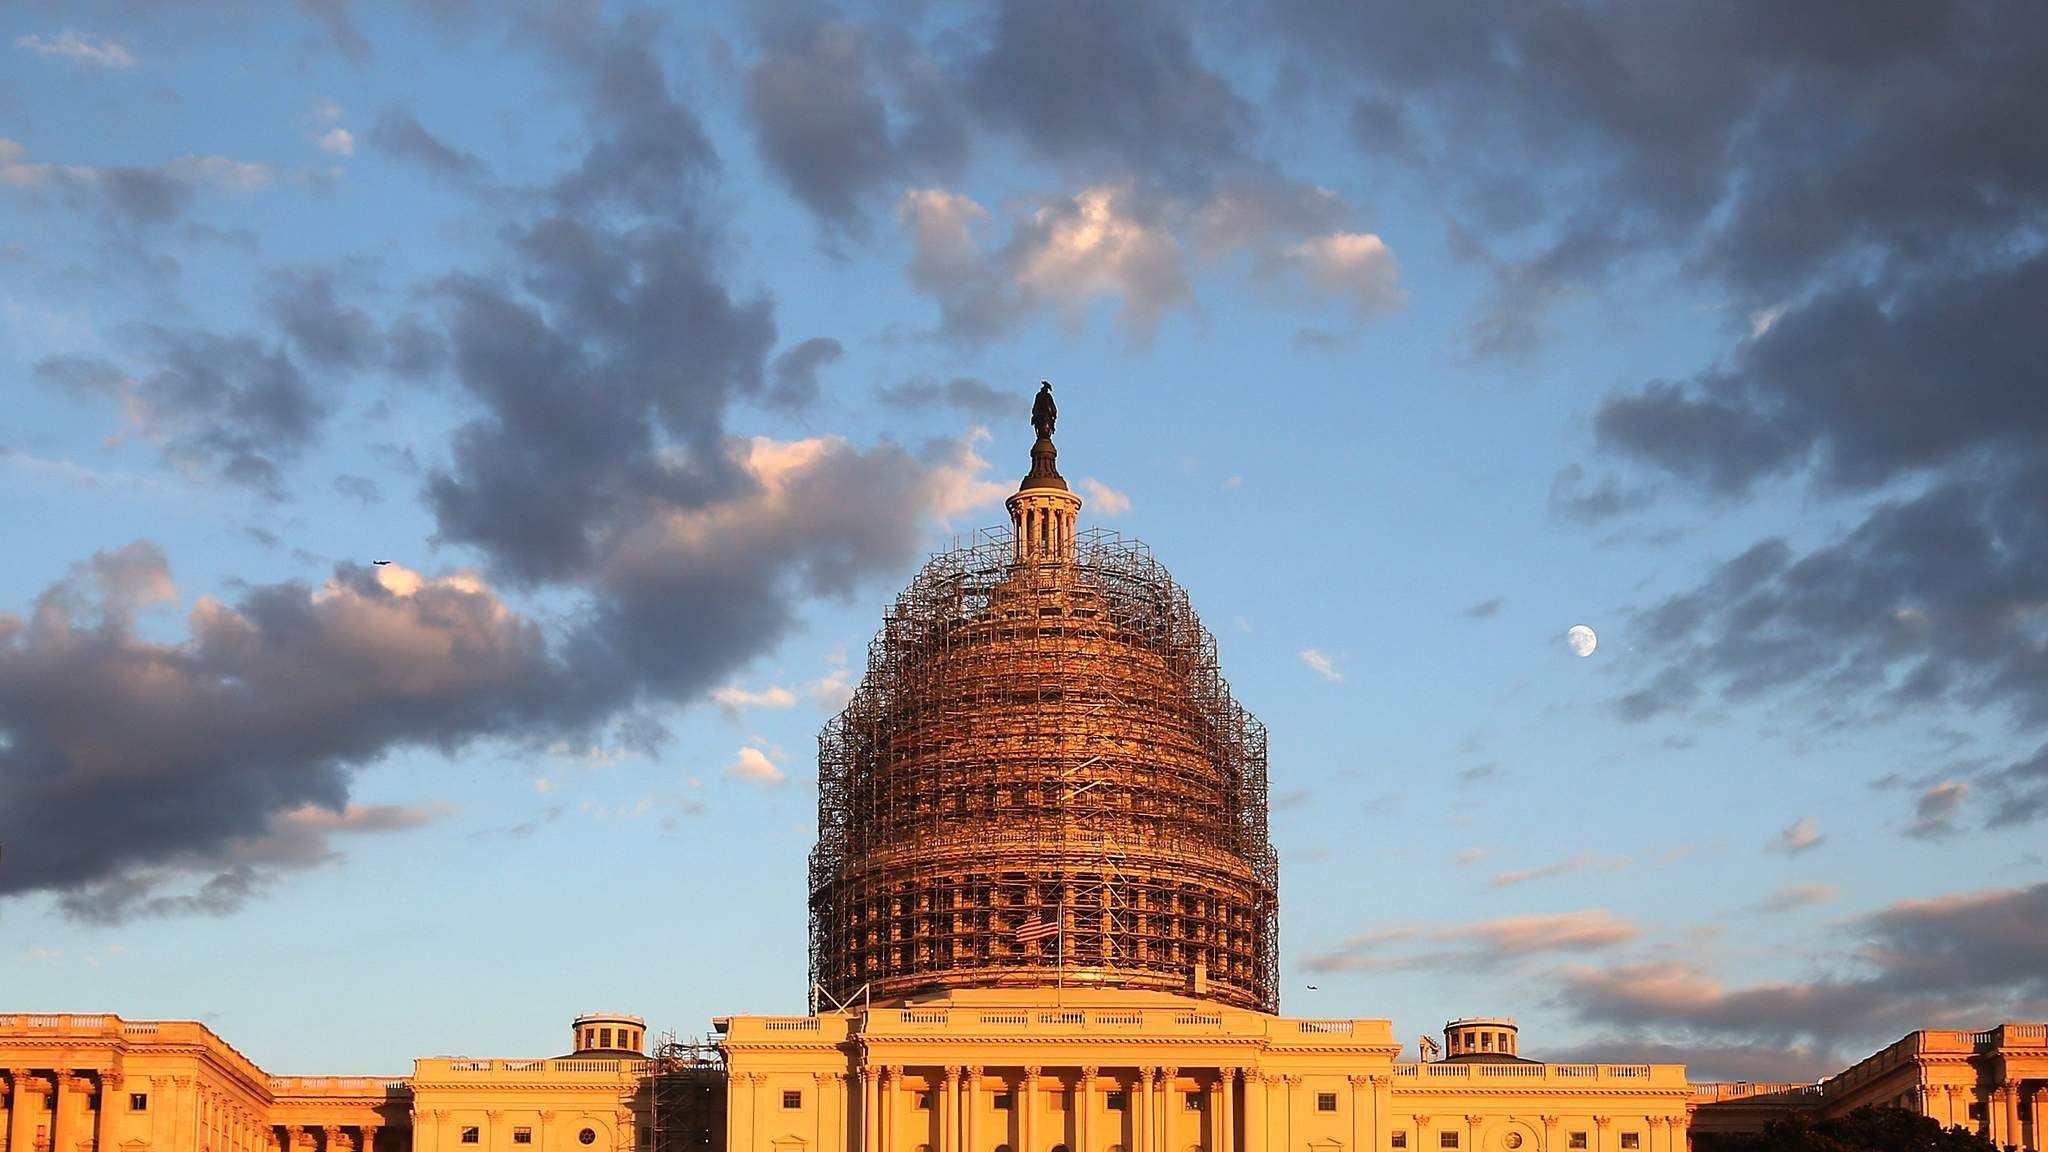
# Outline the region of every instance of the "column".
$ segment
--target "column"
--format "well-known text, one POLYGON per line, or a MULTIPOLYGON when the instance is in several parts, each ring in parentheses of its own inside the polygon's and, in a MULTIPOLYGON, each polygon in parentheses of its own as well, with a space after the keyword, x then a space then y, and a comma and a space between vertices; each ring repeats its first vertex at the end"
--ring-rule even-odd
POLYGON ((761 1103, 762 1087, 768 1077, 765 1072, 755 1072, 750 1075, 748 1138, 748 1148, 757 1150, 761 1144, 759 1133, 759 1115, 761 1103))
MULTIPOLYGON (((342 1127, 338 1125, 327 1125, 322 1127, 322 1152, 346 1152, 344 1145, 344 1135, 342 1127)), ((493 1122, 484 1135, 484 1149, 493 1149, 492 1136, 497 1112, 486 1113, 493 1122)))
MULTIPOLYGON (((175 1109, 173 1123, 166 1147, 172 1152, 184 1152, 186 1148, 197 1149, 199 1145, 198 1133, 197 1092, 193 1077, 173 1074, 172 1079, 174 1087, 171 1105, 175 1109)), ((286 1147, 289 1152, 291 1147, 288 1141, 286 1147)))
MULTIPOLYGON (((375 1152, 375 1146, 379 1125, 359 1125, 359 1133, 358 1144, 360 1152, 375 1152)), ((551 1113, 545 1113, 542 1115, 551 1115, 551 1113)), ((542 1148, 546 1148, 543 1143, 542 1148)))
POLYGON ((1954 1127, 1957 1122, 1955 1117, 1958 1088, 1954 1085, 1944 1085, 1941 1090, 1946 1101, 1945 1108, 1944 1127, 1954 1127))
POLYGON ((965 1069, 963 1100, 963 1146, 966 1152, 977 1152, 980 1146, 978 1138, 978 1117, 981 1092, 982 1068, 976 1066, 965 1069))
POLYGON ((1556 1146, 1556 1134, 1562 1117, 1554 1114, 1543 1114, 1540 1118, 1544 1128, 1541 1152, 1560 1152, 1556 1146))
POLYGON ((827 1152, 825 1140, 825 1119, 828 1107, 827 1094, 827 1085, 831 1076, 828 1072, 813 1072, 814 1087, 813 1100, 814 1126, 814 1142, 812 1146, 820 1152, 827 1152))
POLYGON ((2044 1116, 2048 1116, 2048 1101, 2043 1100, 2048 1097, 2048 1085, 2037 1084, 2032 1093, 2031 1102, 2032 1148, 2037 1152, 2048 1149, 2048 1139, 2044 1139, 2044 1116))
POLYGON ((1035 1136, 1035 1121, 1040 1105, 1039 1086, 1040 1068, 1036 1066, 1025 1066, 1020 1091, 1012 1091, 1013 1104, 1018 1108, 1018 1138, 1021 1152, 1039 1152, 1035 1136))
MULTIPOLYGON (((1478 1149, 1477 1130, 1483 1117, 1478 1114, 1464 1114, 1466 1129, 1461 1148, 1467 1152, 1478 1149)), ((1653 1134, 1651 1143, 1655 1143, 1653 1134)))
POLYGON ((1156 1070, 1148 1065, 1138 1070, 1138 1080, 1126 1097, 1132 1120, 1132 1139, 1136 1152, 1155 1152, 1152 1136, 1151 1109, 1156 1070))
POLYGON ((1285 1089, 1285 1115, 1282 1127, 1282 1148, 1288 1152, 1294 1152, 1297 1146, 1295 1136, 1296 1104, 1296 1089, 1303 1080, 1299 1075, 1289 1075, 1284 1077, 1285 1089))
POLYGON ((31 1076, 29 1069, 15 1068, 8 1071, 11 1086, 9 1152, 29 1152, 33 1137, 31 1118, 31 1101, 41 1095, 42 1081, 31 1076))
POLYGON ((2021 1086, 2019 1080, 2006 1080, 2003 1085, 2005 1097, 2006 1132, 2004 1138, 2000 1143, 2018 1146, 2023 1143, 2023 1135, 2021 1125, 2021 1086))
POLYGON ((120 1100, 123 1084, 122 1073, 114 1070, 103 1070, 100 1075, 99 1107, 95 1117, 95 1152, 112 1152, 116 1145, 116 1119, 120 1114, 125 1101, 120 1100))
POLYGON ((1388 1152, 1390 1145, 1391 1119, 1391 1074, 1377 1074, 1370 1076, 1372 1099, 1371 1152, 1388 1152))
POLYGON ((860 1152, 880 1152, 878 1127, 877 1068, 871 1064, 863 1064, 858 1070, 861 1087, 861 1097, 860 1110, 862 1126, 859 1144, 860 1152))
POLYGON ((1077 1093, 1078 1100, 1075 1106, 1076 1152, 1093 1152, 1089 1129, 1094 1103, 1094 1084, 1098 1069, 1093 1066, 1082 1067, 1077 1093))
POLYGON ((1266 1091, 1264 1074, 1255 1067, 1243 1068, 1244 1100, 1244 1138, 1245 1152, 1266 1152, 1267 1146, 1264 1108, 1266 1091))
POLYGON ((76 1136, 74 1126, 74 1115, 77 1098, 76 1089, 84 1087, 87 1083, 65 1070, 59 1069, 54 1078, 55 1097, 50 1128, 51 1152, 75 1152, 76 1136))
POLYGON ((1175 1136, 1177 1115, 1185 1105, 1180 1096, 1177 1067, 1169 1066, 1162 1069, 1160 1142, 1162 1152, 1176 1152, 1175 1136))
POLYGON ((1612 1117, 1608 1115, 1594 1115, 1595 1126, 1594 1145, 1592 1152, 1615 1152, 1610 1148, 1607 1134, 1612 1122, 1612 1117))
POLYGON ((1235 1068, 1224 1066, 1216 1069, 1216 1079, 1212 1084, 1210 1113, 1212 1135, 1210 1141, 1210 1152, 1234 1152, 1231 1102, 1235 1068))
POLYGON ((902 1094, 903 1068, 892 1064, 883 1069, 882 1092, 882 1104, 878 1118, 881 1135, 881 1152, 890 1152, 899 1146, 916 1142, 903 1140, 900 1125, 900 1105, 902 1094))
POLYGON ((959 1104, 960 1066, 946 1066, 940 1122, 940 1152, 959 1152, 959 1104))
POLYGON ((1674 1152, 1689 1152, 1689 1138, 1688 1134, 1690 1118, 1693 1109, 1693 1105, 1688 1105, 1685 1114, 1670 1116, 1671 1130, 1674 1152))
POLYGON ((1414 1123, 1414 1147, 1410 1152, 1435 1152, 1431 1142, 1429 1130, 1432 1118, 1430 1114, 1414 1114, 1411 1118, 1414 1123))
POLYGON ((1349 1075, 1346 1080, 1351 1090, 1350 1109, 1351 1149, 1355 1152, 1360 1152, 1367 1147, 1370 1131, 1367 1121, 1367 1107, 1369 1100, 1370 1077, 1365 1075, 1349 1075))
POLYGON ((1648 1152, 1668 1152, 1668 1143, 1660 1147, 1659 1133, 1665 1126, 1666 1118, 1658 1115, 1650 1115, 1645 1117, 1648 1128, 1648 1152))

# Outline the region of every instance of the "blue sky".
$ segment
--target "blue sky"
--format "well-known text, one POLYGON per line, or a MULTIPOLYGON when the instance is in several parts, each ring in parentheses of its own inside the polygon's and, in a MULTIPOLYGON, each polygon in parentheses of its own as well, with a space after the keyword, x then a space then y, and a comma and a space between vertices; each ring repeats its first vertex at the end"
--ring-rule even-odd
POLYGON ((1090 497, 1083 520, 1143 538, 1192 593, 1240 699, 1270 726, 1287 1013, 1391 1017, 1406 1038, 1460 1014, 1513 1014, 1531 1054, 1693 1060, 1697 1075, 1812 1076, 1920 1027, 2048 1012, 2048 891, 2039 841, 2048 806, 2048 398, 2035 349, 2048 157, 2020 114, 2042 107, 2039 13, 1977 7, 1921 11, 1385 5, 699 7, 365 5, 15 5, 0 13, 0 389, 0 980, 15 1008, 202 1019, 272 1071, 399 1072, 414 1055, 551 1052, 576 1011, 624 1009, 688 1034, 717 1013, 801 1010, 815 733, 859 674, 881 611, 929 552, 989 524, 1027 465, 1029 393, 1056 384, 1062 469, 1090 497), (1602 638, 1584 660, 1563 639, 1580 622, 1602 638))

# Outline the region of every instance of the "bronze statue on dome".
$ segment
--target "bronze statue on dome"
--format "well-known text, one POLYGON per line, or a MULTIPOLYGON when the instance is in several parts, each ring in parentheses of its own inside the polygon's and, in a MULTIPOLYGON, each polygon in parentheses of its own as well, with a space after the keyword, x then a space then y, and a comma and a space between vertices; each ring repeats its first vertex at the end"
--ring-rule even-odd
POLYGON ((1032 411, 1031 422, 1040 440, 1048 440, 1052 438, 1057 415, 1057 409, 1051 394, 1051 383, 1042 381, 1040 389, 1036 396, 1032 411))

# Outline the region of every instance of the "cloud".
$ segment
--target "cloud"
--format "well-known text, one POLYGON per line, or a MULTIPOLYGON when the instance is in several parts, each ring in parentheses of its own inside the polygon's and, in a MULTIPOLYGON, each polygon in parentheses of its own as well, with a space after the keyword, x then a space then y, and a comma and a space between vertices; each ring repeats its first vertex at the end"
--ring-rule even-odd
POLYGON ((353 135, 343 127, 335 126, 327 130, 318 137, 317 144, 324 151, 337 156, 346 157, 353 156, 355 149, 355 141, 353 135))
POLYGON ((18 37, 14 44, 39 56, 62 58, 80 66, 106 70, 124 70, 134 67, 138 62, 126 46, 112 39, 98 38, 68 29, 51 36, 28 34, 18 37))
POLYGON ((1596 524, 1647 506, 1650 494, 1644 489, 1625 489, 1613 474, 1604 475, 1598 483, 1589 489, 1585 482, 1585 471, 1581 465, 1574 463, 1566 466, 1553 478, 1548 497, 1548 505, 1552 514, 1560 519, 1586 524, 1596 524))
POLYGON ((772 685, 760 690, 751 690, 732 685, 717 689, 711 695, 712 701, 723 709, 736 714, 739 710, 747 708, 790 708, 796 703, 796 697, 792 692, 780 686, 772 685))
POLYGON ((370 132, 369 143, 382 154, 417 165, 436 177, 464 185, 474 185, 489 180, 488 166, 474 154, 450 146, 432 134, 410 113, 393 107, 382 112, 370 132))
POLYGON ((1544 865, 1499 872, 1489 879, 1489 888, 1498 889, 1590 870, 1617 871, 1627 868, 1633 862, 1628 858, 1603 859, 1587 854, 1582 854, 1544 865))
POLYGON ((1559 1000, 1581 1022, 1623 1027, 1640 1036, 1677 1043, 1748 1043, 1769 1048, 1799 1044, 1852 1048, 1928 1025, 2036 1017, 2048 1002, 2048 883, 2017 889, 1992 889, 1922 900, 1902 900, 1847 922, 1835 970, 1806 981, 1774 981, 1731 987, 1690 961, 1626 962, 1606 969, 1572 964, 1562 973, 1559 1000))
POLYGON ((1082 479, 1080 486, 1088 503, 1096 514, 1107 517, 1120 516, 1130 511, 1132 504, 1128 495, 1091 477, 1082 479))
POLYGON ((1333 658, 1314 648, 1301 650, 1297 655, 1299 659, 1314 672, 1327 681, 1335 683, 1343 681, 1343 674, 1336 668, 1333 658))
POLYGON ((1309 955, 1300 965, 1305 971, 1318 973, 1429 968, 1450 964, 1489 969, 1558 953, 1583 954, 1617 947, 1637 939, 1642 933, 1635 925, 1603 909, 1588 909, 1565 913, 1517 916, 1450 926, 1406 926, 1374 931, 1347 940, 1331 951, 1309 955))
POLYGON ((763 784, 774 784, 783 782, 786 778, 784 774, 763 751, 753 747, 743 747, 738 751, 736 760, 726 766, 727 773, 748 782, 763 784))
POLYGON ((126 425, 162 448, 166 461, 187 474, 203 474, 249 488, 274 498, 283 495, 282 465, 296 458, 312 441, 329 410, 330 400, 301 373, 289 356, 251 336, 225 336, 206 331, 170 329, 151 324, 133 324, 121 329, 121 341, 139 366, 134 374, 112 360, 89 357, 49 357, 35 364, 38 379, 78 395, 113 400, 119 407, 126 425))
POLYGON ((1400 286, 1400 269, 1391 251, 1377 234, 1335 232, 1302 241, 1285 249, 1286 261, 1298 268, 1308 283, 1347 302, 1355 319, 1362 322, 1406 303, 1406 293, 1400 286))
POLYGON ((1496 597, 1472 605, 1461 611, 1460 616, 1467 619, 1487 619, 1496 616, 1505 603, 1502 598, 1496 597))
POLYGON ((333 490, 337 493, 355 500, 367 507, 382 502, 382 489, 370 478, 352 474, 343 473, 336 476, 332 483, 333 490))
POLYGON ((1819 847, 1825 839, 1811 818, 1801 817, 1785 828, 1766 845, 1767 850, 1786 855, 1798 855, 1819 847))
POLYGON ((1966 782, 1955 780, 1944 780, 1927 789, 1916 801, 1913 819, 1904 833, 1913 838, 1933 840, 1944 839, 1956 831, 1954 820, 1971 789, 1966 782))
POLYGON ((0 136, 0 186, 33 201, 54 197, 67 205, 97 214, 110 224, 127 228, 149 228, 182 217, 197 190, 249 193, 270 187, 277 173, 268 165, 217 155, 185 154, 151 167, 133 166, 100 167, 29 160, 23 144, 0 136))
POLYGON ((757 151, 783 185, 827 227, 856 236, 866 234, 866 205, 918 175, 949 177, 958 173, 966 157, 968 136, 957 106, 933 63, 903 38, 881 35, 840 18, 827 8, 808 20, 784 18, 769 28, 761 54, 749 65, 745 79, 746 111, 757 151), (894 117, 878 72, 890 78, 895 98, 894 117))
POLYGON ((1808 908, 1831 902, 1839 896, 1839 889, 1833 884, 1793 884, 1776 890, 1754 906, 1753 911, 1768 914, 1781 914, 1808 908))
POLYGON ((771 367, 772 385, 762 399, 768 407, 800 412, 814 403, 819 393, 817 374, 825 366, 842 359, 844 350, 839 340, 827 337, 813 337, 800 342, 777 356, 771 367))
POLYGON ((1016 417, 1029 411, 1025 391, 1009 392, 1000 390, 977 378, 957 377, 942 384, 931 380, 913 380, 876 389, 876 396, 887 407, 913 412, 944 406, 979 420, 994 420, 1005 416, 1016 417))

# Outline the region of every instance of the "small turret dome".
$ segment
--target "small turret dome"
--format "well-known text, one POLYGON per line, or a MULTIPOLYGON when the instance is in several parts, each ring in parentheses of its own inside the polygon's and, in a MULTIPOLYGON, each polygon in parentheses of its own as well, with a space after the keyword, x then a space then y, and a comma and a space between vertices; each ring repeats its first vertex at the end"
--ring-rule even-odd
POLYGON ((645 1020, 636 1015, 605 1013, 586 1013, 574 1020, 572 1052, 576 1055, 643 1055, 645 1020))

